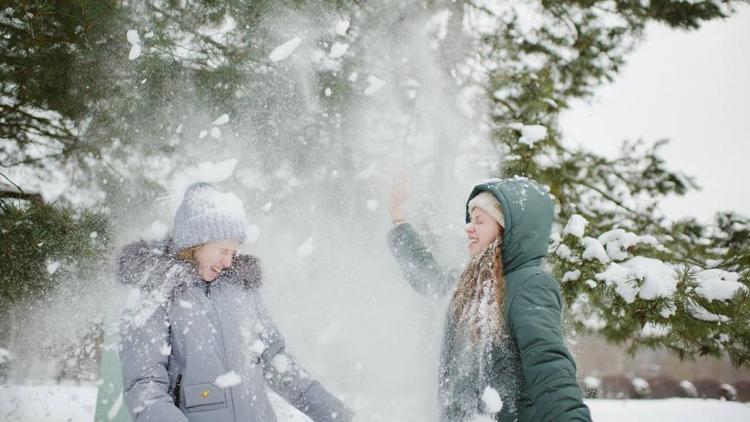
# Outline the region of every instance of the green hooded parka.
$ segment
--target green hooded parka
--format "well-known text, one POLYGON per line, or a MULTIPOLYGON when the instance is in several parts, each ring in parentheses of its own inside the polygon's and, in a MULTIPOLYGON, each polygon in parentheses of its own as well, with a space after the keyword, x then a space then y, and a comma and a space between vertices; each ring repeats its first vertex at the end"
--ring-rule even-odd
MULTIPOLYGON (((503 403, 502 410, 495 415, 495 419, 502 422, 521 421, 591 421, 590 412, 582 400, 582 392, 576 381, 576 365, 564 342, 561 323, 561 296, 558 282, 542 270, 542 262, 547 252, 553 217, 553 204, 548 193, 532 180, 518 177, 475 185, 467 201, 466 220, 470 222, 468 202, 482 191, 491 192, 501 205, 505 222, 505 231, 502 247, 502 258, 506 283, 504 306, 505 338, 492 352, 490 364, 479 374, 463 371, 462 355, 453 318, 449 315, 446 319, 441 358, 440 390, 441 422, 456 422, 466 420, 483 411, 483 386, 467 380, 467 376, 482 380, 499 393, 503 403)), ((442 268, 422 242, 413 226, 405 222, 389 231, 389 245, 407 280, 419 293, 431 297, 441 297, 452 292, 460 273, 442 268)))

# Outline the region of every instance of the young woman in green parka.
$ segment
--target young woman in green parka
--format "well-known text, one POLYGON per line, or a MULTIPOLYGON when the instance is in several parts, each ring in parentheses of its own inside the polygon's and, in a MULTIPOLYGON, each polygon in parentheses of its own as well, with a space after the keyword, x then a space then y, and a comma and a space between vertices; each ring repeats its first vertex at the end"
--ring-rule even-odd
POLYGON ((439 266, 414 227, 405 220, 404 203, 408 197, 408 181, 404 180, 395 186, 391 196, 390 211, 394 226, 388 234, 389 247, 399 263, 405 277, 415 290, 429 297, 451 296, 444 332, 439 379, 440 421, 449 422, 491 420, 502 421, 591 421, 590 412, 582 400, 582 392, 576 381, 576 365, 564 342, 561 324, 561 299, 558 282, 542 270, 542 263, 547 251, 553 217, 553 204, 548 193, 532 180, 517 177, 478 184, 470 193, 466 207, 469 260, 461 271, 451 271, 439 266))

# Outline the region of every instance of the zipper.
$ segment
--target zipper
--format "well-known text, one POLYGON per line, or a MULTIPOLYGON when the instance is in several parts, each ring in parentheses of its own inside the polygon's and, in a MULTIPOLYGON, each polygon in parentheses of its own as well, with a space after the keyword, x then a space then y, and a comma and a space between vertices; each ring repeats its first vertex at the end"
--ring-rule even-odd
MULTIPOLYGON (((227 357, 227 349, 221 325, 221 320, 219 316, 218 310, 216 308, 214 301, 210 299, 210 289, 211 283, 206 283, 205 292, 206 296, 209 300, 208 302, 213 309, 215 317, 216 317, 217 329, 221 346, 223 351, 222 356, 223 364, 225 372, 228 370, 227 357)), ((236 412, 234 400, 233 401, 232 387, 227 388, 228 395, 228 399, 231 405, 232 415, 233 420, 236 421, 236 412)))

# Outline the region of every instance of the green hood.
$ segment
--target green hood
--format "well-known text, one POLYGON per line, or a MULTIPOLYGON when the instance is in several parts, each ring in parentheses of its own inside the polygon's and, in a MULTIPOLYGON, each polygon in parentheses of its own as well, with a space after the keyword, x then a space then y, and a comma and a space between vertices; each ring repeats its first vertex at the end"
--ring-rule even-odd
POLYGON ((521 177, 515 177, 510 179, 494 180, 475 186, 469 196, 466 207, 466 223, 470 221, 468 202, 482 191, 488 191, 496 197, 501 206, 505 222, 505 232, 503 244, 503 264, 506 274, 522 268, 539 265, 547 253, 554 211, 553 203, 548 193, 533 180, 521 177))

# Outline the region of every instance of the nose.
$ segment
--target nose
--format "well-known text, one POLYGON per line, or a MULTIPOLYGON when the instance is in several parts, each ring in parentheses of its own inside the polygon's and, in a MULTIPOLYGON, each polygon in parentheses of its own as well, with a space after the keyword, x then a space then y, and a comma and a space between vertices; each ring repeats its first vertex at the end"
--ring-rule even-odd
POLYGON ((474 225, 471 223, 467 223, 464 228, 465 232, 469 234, 474 232, 474 225))
POLYGON ((230 257, 225 257, 221 259, 221 265, 224 267, 222 268, 227 268, 231 266, 232 260, 232 258, 230 257))

